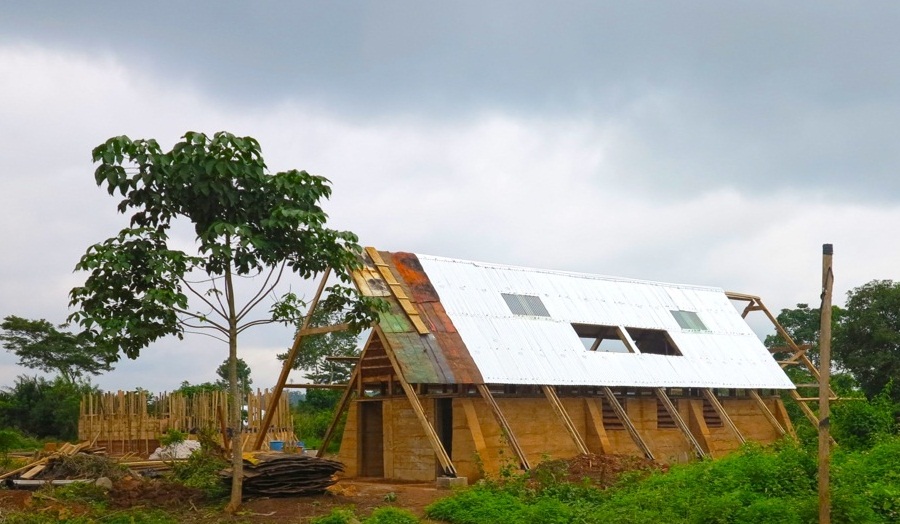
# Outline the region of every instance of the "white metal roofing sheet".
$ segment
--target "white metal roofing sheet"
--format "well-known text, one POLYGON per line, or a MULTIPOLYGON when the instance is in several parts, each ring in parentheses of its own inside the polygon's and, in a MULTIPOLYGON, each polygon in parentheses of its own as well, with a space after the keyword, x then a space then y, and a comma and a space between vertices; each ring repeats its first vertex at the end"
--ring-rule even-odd
POLYGON ((795 387, 720 289, 532 269, 417 255, 424 269, 483 377, 487 383, 669 387, 757 388, 790 389, 795 387), (682 355, 675 356, 587 351, 572 326, 572 323, 666 330, 682 355), (551 317, 517 316, 511 312, 501 293, 539 296, 551 317), (695 312, 708 329, 704 331, 683 330, 671 313, 672 309, 695 312))

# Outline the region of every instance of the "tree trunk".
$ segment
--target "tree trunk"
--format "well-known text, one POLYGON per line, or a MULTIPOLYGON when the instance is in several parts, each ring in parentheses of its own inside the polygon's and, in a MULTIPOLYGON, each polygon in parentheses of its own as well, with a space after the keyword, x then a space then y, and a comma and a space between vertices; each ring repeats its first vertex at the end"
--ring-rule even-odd
POLYGON ((225 273, 225 293, 228 306, 229 342, 229 353, 228 370, 229 392, 231 397, 229 418, 232 431, 232 467, 233 475, 230 500, 224 511, 233 514, 239 510, 242 500, 243 467, 242 456, 242 427, 241 408, 242 396, 239 389, 237 374, 237 324, 234 291, 230 266, 225 273))

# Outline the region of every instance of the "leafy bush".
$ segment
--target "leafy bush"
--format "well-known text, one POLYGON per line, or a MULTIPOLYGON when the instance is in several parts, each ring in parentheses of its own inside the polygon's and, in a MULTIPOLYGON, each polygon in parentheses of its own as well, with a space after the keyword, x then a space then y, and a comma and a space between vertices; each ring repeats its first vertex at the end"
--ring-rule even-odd
POLYGON ((889 398, 889 387, 886 391, 869 401, 863 399, 846 401, 838 403, 833 407, 831 415, 833 437, 844 449, 869 449, 879 440, 887 437, 896 433, 896 423, 894 417, 895 404, 889 398))
POLYGON ((165 447, 184 442, 188 436, 185 433, 173 428, 169 428, 160 438, 160 444, 165 447))
POLYGON ((358 522, 354 513, 348 509, 334 509, 330 514, 323 516, 314 518, 309 522, 312 524, 349 524, 354 522, 358 522))
POLYGON ((192 454, 184 462, 174 462, 173 467, 173 480, 185 486, 198 489, 211 499, 217 499, 225 497, 229 492, 225 480, 219 475, 219 471, 228 467, 227 461, 204 450, 192 454))
POLYGON ((363 521, 363 524, 416 524, 420 521, 416 516, 407 510, 394 507, 387 506, 378 508, 368 518, 363 521))
MULTIPOLYGON (((789 442, 782 442, 771 446, 747 445, 727 457, 674 466, 667 473, 657 472, 647 476, 626 476, 611 488, 600 490, 590 485, 566 483, 561 476, 543 474, 529 483, 498 481, 484 482, 434 503, 425 509, 428 518, 459 524, 482 522, 644 524, 658 523, 685 524, 804 524, 818 521, 816 450, 789 442)), ((900 522, 900 446, 900 437, 885 436, 867 450, 838 448, 832 459, 832 521, 839 522, 875 524, 900 522)))

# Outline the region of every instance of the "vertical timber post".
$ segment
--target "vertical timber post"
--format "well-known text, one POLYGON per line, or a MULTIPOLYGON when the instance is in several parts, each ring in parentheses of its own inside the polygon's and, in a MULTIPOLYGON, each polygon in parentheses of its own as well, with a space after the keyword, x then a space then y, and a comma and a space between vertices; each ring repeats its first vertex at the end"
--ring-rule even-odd
POLYGON ((819 390, 819 437, 818 470, 819 520, 820 524, 830 524, 830 494, 829 490, 830 478, 830 408, 829 403, 831 392, 830 388, 831 344, 832 291, 833 281, 832 262, 833 248, 832 244, 823 244, 822 293, 819 347, 820 351, 819 390))

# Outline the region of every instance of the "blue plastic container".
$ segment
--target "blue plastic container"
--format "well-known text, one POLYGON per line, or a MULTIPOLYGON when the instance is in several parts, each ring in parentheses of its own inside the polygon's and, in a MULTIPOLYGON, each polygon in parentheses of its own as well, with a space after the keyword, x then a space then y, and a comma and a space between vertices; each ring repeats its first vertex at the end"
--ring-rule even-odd
POLYGON ((284 447, 284 442, 279 440, 273 440, 269 442, 269 447, 270 451, 283 451, 284 447))

